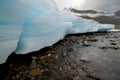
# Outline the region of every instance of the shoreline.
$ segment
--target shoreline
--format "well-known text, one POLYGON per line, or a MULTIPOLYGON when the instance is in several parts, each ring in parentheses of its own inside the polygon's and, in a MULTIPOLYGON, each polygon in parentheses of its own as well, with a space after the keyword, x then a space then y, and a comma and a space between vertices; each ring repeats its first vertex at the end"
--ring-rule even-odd
MULTIPOLYGON (((109 36, 113 35, 112 37, 116 36, 120 36, 118 33, 120 33, 120 32, 106 32, 102 33, 94 32, 90 33, 74 34, 66 35, 64 39, 59 41, 51 46, 47 47, 44 48, 38 51, 37 51, 22 55, 15 55, 14 53, 11 55, 9 57, 6 62, 2 65, 4 66, 0 66, 0 72, 4 72, 5 73, 0 73, 0 79, 6 80, 5 79, 5 77, 11 75, 15 77, 16 80, 16 74, 19 74, 20 75, 20 73, 15 73, 14 75, 11 73, 8 72, 14 71, 15 66, 17 66, 18 70, 20 68, 22 68, 29 71, 28 72, 30 77, 35 77, 33 78, 38 79, 38 75, 37 77, 37 75, 41 73, 43 74, 41 70, 36 70, 37 69, 41 69, 41 67, 39 67, 37 66, 41 66, 41 64, 37 64, 42 62, 41 58, 44 57, 43 60, 43 61, 47 59, 50 60, 54 60, 53 57, 54 59, 59 62, 53 64, 51 61, 51 66, 45 65, 44 63, 44 67, 42 65, 42 69, 43 68, 47 69, 45 68, 48 67, 51 73, 53 69, 49 68, 51 67, 58 66, 56 67, 59 68, 64 68, 64 65, 68 66, 67 67, 67 68, 61 71, 56 71, 55 69, 55 73, 54 76, 58 74, 58 73, 62 73, 67 70, 70 71, 70 74, 66 73, 64 73, 65 76, 62 75, 61 79, 57 79, 59 80, 63 80, 70 79, 73 77, 70 76, 79 72, 73 71, 75 70, 71 68, 74 66, 76 66, 77 71, 83 71, 79 73, 79 76, 73 78, 77 78, 80 80, 81 76, 80 78, 81 74, 83 76, 82 79, 90 79, 95 80, 95 79, 99 80, 103 79, 107 80, 109 75, 111 75, 108 69, 109 74, 107 75, 103 75, 103 78, 97 73, 100 73, 102 70, 104 73, 108 73, 102 69, 98 64, 99 62, 99 60, 97 58, 103 59, 101 58, 105 56, 103 56, 95 54, 99 52, 102 54, 106 55, 108 57, 106 54, 111 54, 114 52, 118 53, 120 51, 120 47, 116 47, 117 44, 116 43, 118 37, 112 42, 110 42, 111 37, 109 36), (39 73, 33 76, 31 69, 26 69, 27 67, 31 67, 31 64, 33 64, 34 68, 36 71, 35 72, 39 72, 39 73), (90 67, 94 68, 99 67, 101 68, 100 72, 98 71, 83 69, 87 67, 86 66, 91 69, 90 67), (105 52, 107 53, 105 54, 103 52, 104 50, 109 51, 110 49, 111 52, 105 52), (111 44, 107 43, 106 42, 107 38, 111 44), (102 40, 103 36, 105 39, 106 40, 102 40), (57 65, 61 65, 63 67, 60 67, 57 65), (95 71, 96 75, 91 73, 94 73, 95 71), (80 67, 84 67, 79 69, 78 68, 80 67), (103 44, 104 42, 105 41, 105 45, 103 44), (20 66, 23 65, 24 65, 24 67, 20 66), (77 59, 78 57, 79 59, 79 60, 77 59), (31 62, 35 61, 34 62, 34 63, 31 62), (65 79, 62 78, 66 77, 65 78, 65 79), (113 46, 110 45, 112 44, 113 46), (70 65, 73 64, 72 66, 70 65), (115 40, 115 44, 114 42, 115 40), (98 62, 96 62, 97 60, 98 62), (6 71, 5 69, 6 67, 6 71), (30 72, 31 70, 31 74, 30 72), (89 74, 90 72, 90 76, 89 74), (106 46, 107 45, 109 46, 106 46), (92 53, 89 53, 90 52, 92 53), (78 66, 79 64, 79 67, 78 66)), ((49 77, 50 79, 57 80, 50 76, 46 76, 44 72, 44 76, 41 78, 39 78, 40 79, 46 79, 49 77)), ((24 77, 23 78, 22 75, 18 78, 21 79, 27 77, 28 77, 27 75, 24 77)), ((99 63, 102 65, 107 62, 105 62, 101 60, 104 63, 99 63)), ((117 76, 117 79, 120 79, 120 77, 117 76)), ((11 79, 11 77, 6 77, 9 79, 11 79)), ((58 78, 59 78, 59 76, 55 77, 58 78)), ((118 57, 119 58, 120 58, 119 54, 118 57)), ((113 57, 113 61, 114 63, 114 59, 113 57)), ((19 70, 20 72, 23 70, 19 70)), ((24 76, 26 74, 25 72, 24 76)), ((119 63, 118 66, 120 65, 119 63)), ((114 55, 110 55, 112 56, 114 55)), ((34 71, 32 72, 34 73, 34 71)), ((119 42, 118 43, 119 45, 119 42)))

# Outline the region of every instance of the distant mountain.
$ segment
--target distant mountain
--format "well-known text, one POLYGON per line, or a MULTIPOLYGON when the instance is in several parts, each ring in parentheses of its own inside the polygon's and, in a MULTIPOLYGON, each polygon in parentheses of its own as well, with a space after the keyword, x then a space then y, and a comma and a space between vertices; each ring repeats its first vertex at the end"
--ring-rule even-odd
POLYGON ((116 16, 120 17, 120 10, 116 12, 115 11, 115 16, 116 16))
POLYGON ((86 14, 90 13, 88 14, 95 14, 100 13, 104 14, 104 12, 100 12, 93 10, 79 10, 72 8, 70 8, 70 12, 71 11, 75 13, 86 14))
POLYGON ((100 12, 93 10, 79 10, 72 8, 70 8, 70 12, 71 10, 77 17, 81 17, 87 19, 91 19, 98 22, 102 24, 107 24, 120 25, 120 18, 118 17, 116 17, 116 16, 120 16, 120 10, 115 13, 117 15, 115 16, 114 15, 102 12, 100 12))
POLYGON ((96 21, 102 24, 109 24, 120 25, 120 18, 118 18, 114 16, 100 16, 92 18, 93 17, 85 16, 77 16, 80 17, 87 19, 91 19, 96 21))

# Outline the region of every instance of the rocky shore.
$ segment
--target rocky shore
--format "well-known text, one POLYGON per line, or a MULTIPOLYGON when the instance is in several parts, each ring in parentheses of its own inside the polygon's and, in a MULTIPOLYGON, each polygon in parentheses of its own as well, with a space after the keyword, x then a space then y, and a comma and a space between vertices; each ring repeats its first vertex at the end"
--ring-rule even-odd
POLYGON ((11 54, 8 58, 6 62, 6 63, 0 65, 0 80, 120 80, 120 54, 120 32, 106 32, 102 33, 91 33, 79 34, 67 35, 64 39, 49 47, 44 48, 38 51, 32 52, 28 54, 22 55, 17 55, 14 53, 11 54))

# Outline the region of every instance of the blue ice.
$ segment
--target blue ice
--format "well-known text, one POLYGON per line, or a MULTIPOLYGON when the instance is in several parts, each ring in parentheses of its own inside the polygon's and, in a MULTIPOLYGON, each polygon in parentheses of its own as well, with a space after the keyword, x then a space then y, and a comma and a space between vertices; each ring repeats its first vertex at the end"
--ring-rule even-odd
POLYGON ((66 34, 82 33, 91 32, 97 31, 103 29, 101 30, 113 29, 115 25, 111 25, 107 24, 106 25, 100 24, 94 21, 78 18, 74 16, 68 11, 59 11, 51 0, 0 0, 0 63, 3 63, 12 52, 16 52, 18 54, 24 54, 30 52, 35 51, 47 46, 50 46, 55 43, 61 39, 63 39, 66 34))

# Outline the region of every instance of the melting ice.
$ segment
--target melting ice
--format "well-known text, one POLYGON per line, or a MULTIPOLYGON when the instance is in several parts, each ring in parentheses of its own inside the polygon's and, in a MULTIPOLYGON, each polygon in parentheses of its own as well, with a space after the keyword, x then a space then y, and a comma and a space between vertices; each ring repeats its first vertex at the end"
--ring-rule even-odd
POLYGON ((81 33, 96 31, 103 29, 105 30, 115 28, 113 27, 115 26, 106 24, 107 25, 99 24, 94 21, 82 19, 83 18, 77 18, 74 16, 68 11, 59 11, 54 3, 50 0, 0 0, 0 63, 4 63, 8 56, 9 55, 14 51, 18 54, 24 54, 29 52, 38 50, 46 46, 49 46, 53 44, 61 39, 63 39, 66 34, 81 33))

